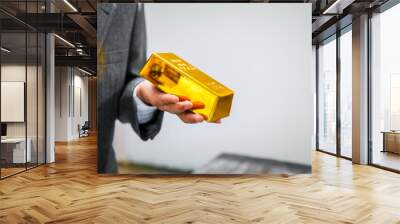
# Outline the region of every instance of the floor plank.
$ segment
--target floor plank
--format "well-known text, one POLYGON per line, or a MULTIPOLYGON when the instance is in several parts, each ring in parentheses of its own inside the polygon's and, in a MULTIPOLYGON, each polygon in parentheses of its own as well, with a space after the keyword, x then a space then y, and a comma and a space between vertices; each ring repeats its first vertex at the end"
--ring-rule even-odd
POLYGON ((313 152, 313 174, 287 176, 243 176, 235 177, 223 176, 213 177, 209 176, 191 177, 160 176, 156 177, 121 175, 117 176, 107 175, 97 175, 96 170, 96 138, 91 137, 65 144, 59 142, 56 147, 56 163, 42 166, 0 181, 0 223, 180 223, 400 223, 400 175, 369 166, 354 165, 349 161, 318 152, 313 152))

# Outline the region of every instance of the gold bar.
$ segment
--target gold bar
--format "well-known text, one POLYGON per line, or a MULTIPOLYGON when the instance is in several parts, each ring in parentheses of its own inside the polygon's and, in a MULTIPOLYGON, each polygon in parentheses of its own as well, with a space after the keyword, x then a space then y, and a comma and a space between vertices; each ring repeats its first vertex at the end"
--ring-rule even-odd
POLYGON ((173 53, 153 53, 148 60, 140 72, 140 75, 154 84, 161 90, 169 94, 188 97, 193 102, 201 102, 206 106, 201 109, 192 109, 193 112, 203 115, 208 122, 215 122, 222 118, 229 116, 231 106, 234 92, 209 76, 182 59, 173 53))

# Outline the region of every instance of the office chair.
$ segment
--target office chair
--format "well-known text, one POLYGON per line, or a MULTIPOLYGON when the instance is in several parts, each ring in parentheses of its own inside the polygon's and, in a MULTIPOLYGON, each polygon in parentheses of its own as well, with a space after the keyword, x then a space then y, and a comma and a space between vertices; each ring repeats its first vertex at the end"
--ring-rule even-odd
POLYGON ((81 137, 85 137, 89 136, 89 134, 90 126, 89 121, 85 121, 85 123, 80 127, 79 123, 78 126, 79 138, 81 137))

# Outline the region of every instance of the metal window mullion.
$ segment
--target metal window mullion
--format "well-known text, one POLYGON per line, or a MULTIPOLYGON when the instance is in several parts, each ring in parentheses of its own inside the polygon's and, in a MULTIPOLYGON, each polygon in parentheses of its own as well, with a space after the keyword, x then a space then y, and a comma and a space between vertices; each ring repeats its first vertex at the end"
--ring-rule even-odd
POLYGON ((372 75, 372 65, 371 61, 372 55, 372 28, 371 24, 372 16, 372 12, 370 11, 368 12, 367 29, 367 48, 368 46, 367 52, 368 50, 367 57, 367 83, 368 87, 367 94, 367 104, 368 102, 367 109, 368 107, 367 114, 367 126, 368 138, 367 136, 368 143, 368 147, 367 164, 373 164, 373 160, 372 129, 372 75))
POLYGON ((339 29, 336 33, 336 152, 337 156, 341 156, 341 104, 340 106, 341 100, 341 85, 341 74, 340 53, 340 31, 339 29))
POLYGON ((316 107, 316 144, 316 149, 319 149, 319 45, 316 45, 316 58, 315 56, 316 64, 315 68, 316 70, 316 107))
MULTIPOLYGON (((24 110, 25 130, 25 170, 27 170, 27 145, 28 147, 27 140, 27 135, 28 127, 27 129, 28 124, 27 113, 27 88, 28 88, 27 84, 28 78, 27 79, 28 67, 28 43, 28 27, 26 23, 25 28, 25 86, 24 90, 25 90, 24 96, 25 94, 24 107, 25 107, 24 110)), ((25 2, 25 21, 27 21, 27 0, 25 2)))
MULTIPOLYGON (((47 162, 47 144, 48 146, 47 139, 47 124, 48 126, 47 117, 47 74, 48 76, 47 69, 47 47, 48 41, 47 39, 49 34, 46 32, 45 31, 44 38, 44 82, 44 123, 45 121, 44 128, 44 137, 43 135, 44 141, 44 164, 48 163, 47 162)), ((47 3, 45 8, 46 14, 47 12, 47 3)))
MULTIPOLYGON (((39 119, 39 80, 38 82, 39 72, 38 68, 39 66, 39 34, 40 33, 36 32, 36 55, 37 59, 36 64, 36 166, 38 166, 39 162, 39 119)), ((39 13, 38 6, 39 3, 38 0, 36 2, 36 13, 39 13)))

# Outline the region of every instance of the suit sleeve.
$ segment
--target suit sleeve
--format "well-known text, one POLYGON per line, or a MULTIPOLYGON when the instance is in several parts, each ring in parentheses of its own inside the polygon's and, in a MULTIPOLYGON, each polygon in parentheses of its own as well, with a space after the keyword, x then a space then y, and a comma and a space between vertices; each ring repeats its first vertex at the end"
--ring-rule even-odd
POLYGON ((158 110, 155 111, 152 119, 144 124, 140 124, 138 120, 138 107, 133 96, 135 87, 144 79, 138 76, 140 70, 146 61, 146 34, 144 14, 144 7, 139 3, 137 8, 137 12, 135 18, 130 47, 130 52, 127 73, 126 85, 125 86, 119 102, 119 121, 126 123, 130 123, 135 132, 139 135, 142 140, 153 139, 158 133, 160 131, 163 117, 163 112, 158 110))

